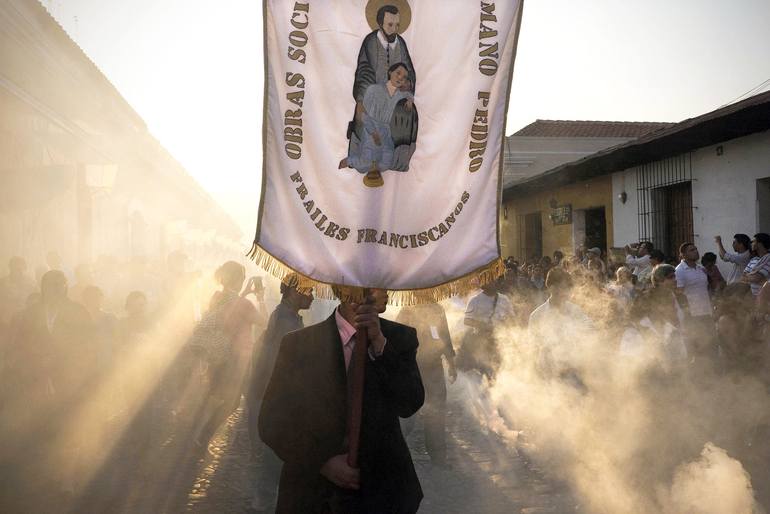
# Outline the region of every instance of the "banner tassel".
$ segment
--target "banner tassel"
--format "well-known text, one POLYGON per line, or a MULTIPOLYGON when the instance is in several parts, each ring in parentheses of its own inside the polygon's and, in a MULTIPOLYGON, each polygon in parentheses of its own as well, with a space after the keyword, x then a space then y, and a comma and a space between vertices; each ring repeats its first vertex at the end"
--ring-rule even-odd
MULTIPOLYGON (((454 280, 433 287, 410 290, 388 290, 389 300, 389 305, 396 306, 408 306, 421 304, 436 303, 457 295, 462 296, 477 290, 482 286, 495 281, 505 273, 505 266, 501 258, 497 258, 487 265, 454 280)), ((296 271, 267 252, 255 242, 248 253, 248 257, 267 273, 276 278, 283 281, 289 274, 295 273, 298 277, 298 289, 313 288, 315 297, 322 299, 333 300, 337 298, 332 288, 336 286, 349 289, 351 285, 325 283, 310 278, 296 271)))

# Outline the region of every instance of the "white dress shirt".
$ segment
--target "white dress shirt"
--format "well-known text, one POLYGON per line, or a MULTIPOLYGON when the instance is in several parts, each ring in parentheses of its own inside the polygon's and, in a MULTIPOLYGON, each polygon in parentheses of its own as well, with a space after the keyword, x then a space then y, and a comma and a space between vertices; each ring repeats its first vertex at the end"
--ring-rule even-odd
POLYGON ((692 268, 683 259, 676 268, 675 274, 676 274, 677 287, 683 290, 688 302, 690 315, 694 317, 701 316, 710 316, 712 313, 710 298, 708 290, 708 279, 704 267, 697 263, 692 268))
MULTIPOLYGON (((342 343, 346 369, 348 368, 351 360, 356 343, 356 328, 347 321, 340 313, 338 307, 335 311, 335 319, 342 343)), ((381 354, 377 354, 376 355, 371 345, 368 349, 368 354, 371 360, 375 360, 381 354)), ((383 345, 383 351, 385 346, 383 345)))
POLYGON ((646 255, 638 257, 631 255, 626 255, 626 264, 632 269, 632 274, 636 276, 639 281, 645 280, 649 275, 652 269, 650 261, 650 256, 646 255))
POLYGON ((748 250, 742 253, 733 253, 725 252, 724 256, 721 257, 723 261, 728 262, 733 264, 733 268, 728 276, 727 283, 730 284, 740 281, 744 270, 751 259, 751 254, 748 250))

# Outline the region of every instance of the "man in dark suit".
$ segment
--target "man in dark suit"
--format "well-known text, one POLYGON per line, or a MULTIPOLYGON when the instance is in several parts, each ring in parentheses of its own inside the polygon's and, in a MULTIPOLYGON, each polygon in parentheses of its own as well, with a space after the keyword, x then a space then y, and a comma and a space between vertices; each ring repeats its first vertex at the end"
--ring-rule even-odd
POLYGON ((27 497, 21 500, 25 505, 15 511, 38 512, 46 510, 35 504, 40 498, 33 494, 51 486, 53 493, 71 494, 74 490, 79 464, 79 447, 83 444, 86 431, 91 425, 77 418, 94 394, 97 350, 94 344, 94 327, 90 316, 83 306, 69 299, 67 293, 67 279, 62 271, 52 270, 45 273, 41 280, 41 299, 27 308, 21 315, 10 358, 20 391, 12 404, 5 406, 4 414, 12 417, 16 426, 14 435, 6 437, 8 462, 12 463, 19 491, 26 491, 27 497), (63 427, 72 427, 76 421, 81 430, 68 437, 62 437, 63 427), (58 465, 51 466, 52 458, 58 465))
POLYGON ((401 433, 398 418, 411 416, 423 405, 424 391, 416 360, 418 341, 414 328, 378 318, 387 301, 387 293, 377 290, 362 305, 344 301, 325 322, 289 334, 283 339, 277 360, 261 406, 259 428, 261 438, 283 461, 277 509, 277 513, 318 514, 331 513, 404 514, 416 512, 423 496, 407 446, 401 433), (360 446, 360 469, 350 467, 347 462, 346 420, 348 409, 347 367, 352 355, 356 330, 366 330, 370 344, 366 361, 360 446))
POLYGON ((28 307, 22 314, 21 325, 15 345, 20 354, 17 365, 28 374, 29 391, 39 399, 45 398, 54 399, 55 412, 65 417, 71 415, 74 405, 82 400, 96 367, 97 348, 94 344, 94 328, 92 319, 85 307, 69 299, 66 278, 62 271, 52 270, 44 274, 41 281, 41 300, 28 307))
POLYGON ((260 345, 255 345, 252 361, 252 371, 247 395, 248 421, 248 428, 253 454, 261 460, 261 466, 258 473, 255 495, 250 506, 250 512, 261 512, 274 511, 281 470, 281 463, 276 454, 266 447, 258 435, 258 413, 272 371, 275 365, 281 342, 286 334, 304 328, 304 323, 298 311, 309 309, 314 298, 311 290, 298 290, 299 277, 294 272, 283 279, 279 289, 283 298, 271 315, 260 345))

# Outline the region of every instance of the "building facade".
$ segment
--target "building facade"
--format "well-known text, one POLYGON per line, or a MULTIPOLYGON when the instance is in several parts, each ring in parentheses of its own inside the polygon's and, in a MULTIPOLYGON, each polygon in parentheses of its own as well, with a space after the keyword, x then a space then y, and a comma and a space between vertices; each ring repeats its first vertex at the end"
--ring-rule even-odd
POLYGON ((196 258, 243 251, 239 228, 150 133, 140 117, 37 0, 10 0, 0 3, 0 177, 0 258, 4 263, 12 255, 26 256, 32 265, 40 264, 49 250, 58 252, 67 268, 94 261, 101 253, 123 258, 157 256, 179 249, 196 258))
POLYGON ((557 249, 565 254, 573 254, 576 245, 584 244, 588 247, 608 248, 613 245, 612 182, 609 177, 600 177, 589 181, 557 187, 548 191, 526 192, 509 195, 504 204, 501 219, 501 233, 503 256, 513 256, 520 260, 535 260, 545 255, 552 256, 557 249))
POLYGON ((557 249, 569 255, 580 244, 605 250, 613 245, 612 183, 609 177, 602 177, 580 184, 568 183, 548 189, 530 187, 530 183, 538 177, 561 165, 588 157, 599 151, 630 141, 640 136, 671 125, 663 123, 646 123, 591 121, 538 120, 506 138, 504 185, 504 193, 501 217, 501 249, 504 256, 513 256, 520 260, 538 258, 544 255, 552 255, 557 249))
POLYGON ((590 212, 601 204, 605 210, 608 250, 620 252, 624 245, 640 241, 650 241, 672 261, 678 260, 678 246, 684 242, 695 242, 702 254, 708 251, 716 253, 715 236, 721 235, 727 248, 735 233, 770 232, 770 91, 681 122, 664 127, 637 138, 552 169, 508 187, 505 191, 501 226, 511 255, 521 258, 529 258, 538 254, 531 248, 542 249, 542 255, 559 248, 568 255, 584 236, 587 247, 593 245, 591 229, 581 230, 585 222, 580 211, 590 212), (542 226, 541 247, 535 245, 536 221, 538 217, 542 226), (563 226, 570 209, 572 230, 563 226), (552 227, 545 222, 554 218, 559 222, 552 227))
POLYGON ((650 240, 669 257, 676 258, 678 245, 686 241, 693 241, 703 253, 709 251, 716 252, 714 237, 721 234, 727 245, 735 233, 744 233, 750 236, 758 232, 770 232, 770 131, 763 131, 679 154, 668 158, 651 162, 612 174, 614 225, 614 240, 621 245, 640 240, 650 240))

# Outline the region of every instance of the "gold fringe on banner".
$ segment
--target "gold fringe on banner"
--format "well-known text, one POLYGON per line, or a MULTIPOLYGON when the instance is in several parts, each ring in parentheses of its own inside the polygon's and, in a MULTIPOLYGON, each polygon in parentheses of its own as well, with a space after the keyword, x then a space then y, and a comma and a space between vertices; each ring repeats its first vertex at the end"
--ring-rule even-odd
MULTIPOLYGON (((500 257, 490 263, 476 270, 448 282, 427 288, 408 290, 388 290, 389 305, 396 306, 407 306, 440 302, 453 296, 464 295, 498 279, 505 272, 505 265, 500 257)), ((327 283, 315 280, 300 273, 267 252, 255 242, 247 255, 251 259, 267 273, 284 282, 301 289, 312 289, 316 298, 357 302, 362 300, 363 288, 353 287, 348 285, 327 283)))

